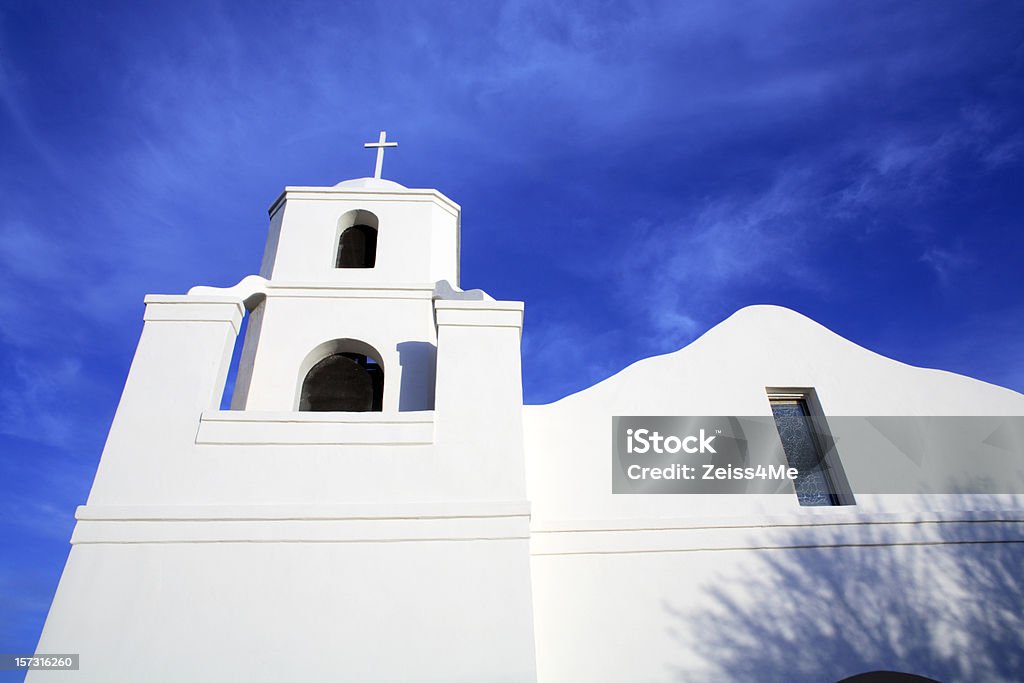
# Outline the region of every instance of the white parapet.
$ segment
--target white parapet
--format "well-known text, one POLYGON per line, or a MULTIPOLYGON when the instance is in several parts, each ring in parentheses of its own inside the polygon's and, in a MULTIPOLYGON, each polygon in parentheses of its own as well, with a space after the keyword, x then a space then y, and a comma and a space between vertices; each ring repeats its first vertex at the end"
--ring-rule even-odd
POLYGON ((230 362, 231 353, 244 312, 242 300, 227 297, 168 296, 146 296, 145 324, 101 459, 89 502, 117 503, 141 484, 160 480, 161 460, 187 451, 193 443, 196 426, 203 411, 219 406, 230 362))
POLYGON ((524 305, 520 302, 490 301, 436 300, 434 304, 438 331, 437 375, 435 401, 436 442, 443 458, 450 462, 453 489, 473 490, 495 499, 525 499, 525 477, 522 432, 522 392, 520 343, 524 305))

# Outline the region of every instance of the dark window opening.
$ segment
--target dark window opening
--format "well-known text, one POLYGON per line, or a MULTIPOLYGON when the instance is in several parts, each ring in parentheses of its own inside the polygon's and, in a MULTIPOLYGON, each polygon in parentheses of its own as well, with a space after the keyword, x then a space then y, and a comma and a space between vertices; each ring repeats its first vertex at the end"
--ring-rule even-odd
POLYGON ((367 225, 354 225, 344 230, 340 236, 338 254, 336 262, 336 268, 373 268, 375 264, 377 240, 377 229, 367 225))
POLYGON ((917 675, 887 671, 875 671, 856 675, 842 680, 838 683, 940 683, 934 679, 917 675))
POLYGON ((789 465, 799 470, 794 484, 800 506, 830 506, 843 504, 830 473, 830 469, 815 433, 806 402, 802 399, 784 399, 778 398, 770 401, 775 422, 789 465))
POLYGON ((299 411, 317 411, 362 412, 382 410, 383 381, 383 370, 377 362, 363 354, 344 352, 328 356, 313 366, 307 374, 302 385, 299 407, 299 411))

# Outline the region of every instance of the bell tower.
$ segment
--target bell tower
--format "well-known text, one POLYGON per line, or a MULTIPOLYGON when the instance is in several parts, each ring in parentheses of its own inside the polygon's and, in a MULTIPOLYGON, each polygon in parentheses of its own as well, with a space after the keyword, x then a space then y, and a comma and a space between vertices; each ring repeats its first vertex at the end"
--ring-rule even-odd
MULTIPOLYGON (((81 670, 61 673, 62 681, 189 680, 532 681, 536 680, 523 442, 520 343, 524 304, 459 289, 460 207, 437 190, 408 188, 380 177, 386 135, 381 132, 375 177, 344 181, 332 187, 287 187, 271 206, 265 254, 259 273, 230 288, 195 287, 186 295, 148 295, 143 330, 87 503, 78 508, 72 548, 36 652, 80 652, 81 670), (246 309, 249 313, 231 410, 219 410, 231 354, 246 309)), ((28 680, 42 680, 46 672, 30 672, 28 680)))
POLYGON ((347 354, 375 363, 383 379, 380 411, 432 410, 433 406, 437 337, 432 300, 435 282, 444 281, 459 286, 459 206, 436 190, 410 189, 392 181, 363 177, 328 188, 288 187, 270 208, 270 228, 260 275, 266 280, 262 299, 251 312, 232 408, 242 410, 302 410, 302 384, 311 369, 329 355, 347 354))

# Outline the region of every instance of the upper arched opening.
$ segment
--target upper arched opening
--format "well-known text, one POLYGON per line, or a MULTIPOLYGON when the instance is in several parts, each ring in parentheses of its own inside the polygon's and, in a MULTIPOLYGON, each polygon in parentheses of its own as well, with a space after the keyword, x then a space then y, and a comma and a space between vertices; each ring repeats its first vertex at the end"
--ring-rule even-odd
POLYGON ((376 263, 377 240, 379 221, 374 213, 364 210, 353 210, 342 215, 338 222, 338 236, 335 263, 335 268, 373 268, 376 263))

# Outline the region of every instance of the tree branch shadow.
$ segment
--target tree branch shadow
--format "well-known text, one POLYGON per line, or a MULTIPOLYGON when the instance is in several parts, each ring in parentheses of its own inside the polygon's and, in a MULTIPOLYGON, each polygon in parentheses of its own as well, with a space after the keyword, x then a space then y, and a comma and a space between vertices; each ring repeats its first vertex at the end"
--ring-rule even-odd
POLYGON ((1020 576, 1024 561, 1024 544, 1019 523, 930 523, 928 539, 899 545, 878 544, 850 545, 850 535, 840 527, 830 527, 824 543, 819 529, 815 536, 820 547, 760 550, 744 567, 743 581, 711 581, 700 588, 711 599, 694 607, 665 601, 664 608, 674 619, 673 635, 693 659, 672 668, 677 681, 693 680, 694 663, 710 673, 703 680, 743 681, 834 682, 861 673, 881 670, 911 673, 941 681, 1024 681, 1024 593, 1020 576))

